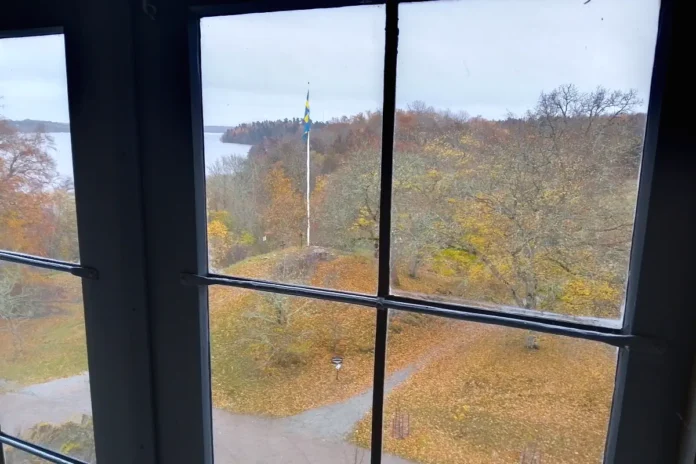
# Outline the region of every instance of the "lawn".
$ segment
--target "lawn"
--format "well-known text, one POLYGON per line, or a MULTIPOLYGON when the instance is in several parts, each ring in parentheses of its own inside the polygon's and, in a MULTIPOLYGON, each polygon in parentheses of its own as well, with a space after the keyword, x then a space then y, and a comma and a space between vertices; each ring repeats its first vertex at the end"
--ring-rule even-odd
POLYGON ((70 376, 87 371, 87 359, 83 309, 80 282, 78 278, 60 272, 46 277, 46 283, 62 290, 51 303, 52 311, 51 316, 39 317, 27 320, 21 324, 22 350, 19 354, 13 348, 12 334, 4 329, 0 322, 0 358, 0 379, 21 385, 27 385, 70 376))

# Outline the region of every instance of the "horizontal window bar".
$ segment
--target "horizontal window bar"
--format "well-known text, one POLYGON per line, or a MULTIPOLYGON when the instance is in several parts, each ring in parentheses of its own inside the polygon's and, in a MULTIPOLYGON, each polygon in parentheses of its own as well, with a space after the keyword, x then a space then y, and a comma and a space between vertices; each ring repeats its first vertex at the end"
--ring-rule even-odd
POLYGON ((525 309, 513 306, 488 304, 480 301, 472 302, 464 300, 459 303, 450 302, 437 299, 436 295, 407 292, 390 296, 393 301, 419 304, 426 303, 430 306, 455 311, 464 308, 472 312, 495 315, 506 314, 520 319, 534 322, 557 323, 566 327, 585 329, 593 326, 598 331, 610 333, 621 333, 622 321, 617 319, 610 319, 581 316, 573 316, 539 310, 525 309))
POLYGON ((356 293, 305 286, 273 282, 248 278, 234 277, 212 274, 205 276, 201 276, 193 274, 181 273, 181 282, 187 285, 194 285, 205 286, 216 285, 229 286, 254 290, 326 300, 372 307, 376 305, 377 297, 356 293))
POLYGON ((446 309, 432 305, 428 302, 418 303, 407 303, 402 301, 394 300, 390 296, 384 304, 389 308, 461 320, 490 324, 551 334, 560 335, 596 341, 622 348, 627 348, 658 353, 664 352, 665 348, 661 343, 639 336, 609 331, 600 331, 596 326, 588 326, 581 328, 558 324, 557 321, 534 321, 503 313, 499 314, 488 314, 468 309, 446 309))
POLYGON ((44 28, 25 29, 11 30, 0 30, 0 39, 11 38, 34 37, 48 35, 55 35, 63 33, 63 27, 46 27, 44 28))
POLYGON ((0 442, 12 447, 33 455, 56 464, 86 464, 85 462, 66 456, 60 454, 42 447, 11 436, 0 431, 0 442))
MULTIPOLYGON (((216 16, 291 11, 348 7, 354 6, 377 5, 383 5, 387 3, 386 0, 298 0, 291 2, 276 0, 262 0, 258 1, 240 0, 236 1, 232 0, 189 0, 190 7, 195 16, 199 17, 209 17, 216 16)), ((398 3, 434 2, 439 0, 399 0, 398 3)))
POLYGON ((336 8, 379 4, 385 4, 386 0, 335 0, 331 1, 321 0, 299 0, 292 2, 273 0, 249 1, 211 0, 190 0, 191 11, 198 17, 206 17, 228 15, 263 13, 331 8, 336 8))
POLYGON ((97 280, 98 274, 97 270, 77 264, 31 255, 16 252, 6 251, 0 251, 0 261, 4 261, 63 272, 67 272, 78 277, 97 280))
POLYGON ((663 353, 667 347, 663 342, 635 335, 623 333, 619 329, 575 323, 559 320, 546 320, 542 318, 522 317, 515 314, 499 313, 465 306, 436 304, 428 301, 410 300, 391 295, 384 298, 356 293, 332 290, 292 284, 286 284, 254 279, 233 277, 212 274, 204 276, 186 273, 181 273, 181 283, 188 285, 208 286, 217 285, 244 288, 253 290, 319 299, 372 307, 380 307, 438 316, 447 318, 509 327, 591 340, 608 344, 613 346, 657 353, 663 353))

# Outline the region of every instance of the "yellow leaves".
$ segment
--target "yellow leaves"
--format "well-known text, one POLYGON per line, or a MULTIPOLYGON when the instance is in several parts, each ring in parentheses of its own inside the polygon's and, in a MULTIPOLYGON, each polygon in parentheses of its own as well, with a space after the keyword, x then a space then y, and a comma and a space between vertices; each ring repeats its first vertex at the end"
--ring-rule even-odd
POLYGON ((224 223, 216 219, 208 223, 208 244, 211 262, 211 265, 215 268, 219 268, 225 264, 229 252, 232 246, 232 240, 227 227, 224 223))
POLYGON ((463 421, 468 418, 471 407, 467 404, 460 404, 455 407, 454 413, 453 411, 452 417, 455 421, 459 421, 459 422, 463 421))
POLYGON ((477 261, 475 256, 463 250, 449 248, 437 252, 434 256, 432 267, 433 271, 445 276, 452 276, 459 273, 468 271, 477 261))
POLYGON ((229 231, 225 224, 218 220, 214 220, 208 223, 208 238, 226 238, 229 231))
POLYGON ((479 148, 482 144, 472 136, 469 134, 463 134, 459 139, 459 143, 465 146, 467 146, 473 148, 479 148))
POLYGON ((428 140, 424 147, 424 152, 428 155, 435 157, 448 158, 454 158, 459 160, 460 163, 467 159, 467 155, 462 151, 443 138, 436 138, 434 139, 428 140))
POLYGON ((254 236, 248 232, 244 231, 239 238, 239 243, 243 245, 253 245, 256 241, 254 236))
POLYGON ((377 223, 371 212, 368 207, 362 206, 359 211, 357 219, 354 222, 351 227, 351 230, 356 231, 366 231, 371 234, 376 232, 377 223))
POLYGON ((617 302, 621 296, 622 290, 604 280, 577 277, 568 281, 564 286, 561 293, 560 299, 562 303, 564 312, 570 314, 587 314, 589 309, 599 317, 614 317, 618 316, 618 311, 617 302))

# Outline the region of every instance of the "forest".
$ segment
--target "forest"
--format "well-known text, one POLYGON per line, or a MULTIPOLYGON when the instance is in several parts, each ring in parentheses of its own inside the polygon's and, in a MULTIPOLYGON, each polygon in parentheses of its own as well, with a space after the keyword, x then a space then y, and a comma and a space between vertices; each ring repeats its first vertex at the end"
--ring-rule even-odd
MULTIPOLYGON (((499 310, 552 312, 568 317, 620 319, 627 274, 645 117, 635 91, 598 88, 588 91, 565 85, 544 93, 526 113, 495 120, 452 113, 417 101, 397 111, 394 153, 392 229, 392 290, 399 293, 499 310)), ((384 453, 417 463, 601 463, 614 385, 616 349, 595 342, 391 311, 389 325, 384 453)), ((299 119, 249 122, 227 130, 221 140, 252 145, 247 157, 227 156, 208 166, 206 179, 209 265, 213 272, 368 293, 376 292, 382 117, 378 111, 313 124, 311 134, 311 246, 306 246, 306 144, 299 119)), ((228 288, 212 288, 209 295, 212 389, 217 424, 253 415, 291 428, 288 437, 312 436, 315 442, 347 444, 355 448, 355 458, 370 446, 371 410, 357 400, 371 390, 373 376, 375 319, 373 311, 342 304, 228 288), (330 422, 319 431, 307 414, 318 414, 330 422), (337 356, 343 361, 339 373, 331 363, 337 356)), ((87 370, 83 315, 79 278, 0 263, 0 395, 46 381, 77 376, 87 370)), ((48 134, 24 134, 0 119, 0 248, 71 261, 79 260, 73 183, 56 175, 48 134)), ((90 460, 91 420, 85 416, 75 423, 32 426, 22 435, 90 460)))
MULTIPOLYGON (((392 226, 393 285, 398 290, 401 276, 438 278, 439 284, 422 292, 445 298, 584 316, 619 318, 627 271, 645 114, 633 112, 639 102, 634 92, 611 91, 601 88, 584 94, 570 84, 541 95, 536 106, 526 114, 495 121, 440 112, 419 101, 396 113, 392 226)), ((224 134, 247 133, 263 139, 255 144, 247 158, 228 157, 209 168, 207 181, 211 264, 219 270, 249 256, 303 244, 305 225, 305 151, 299 123, 267 122, 237 127, 224 134)), ((313 126, 311 140, 311 244, 346 253, 372 254, 379 246, 379 192, 382 114, 369 112, 313 126)))

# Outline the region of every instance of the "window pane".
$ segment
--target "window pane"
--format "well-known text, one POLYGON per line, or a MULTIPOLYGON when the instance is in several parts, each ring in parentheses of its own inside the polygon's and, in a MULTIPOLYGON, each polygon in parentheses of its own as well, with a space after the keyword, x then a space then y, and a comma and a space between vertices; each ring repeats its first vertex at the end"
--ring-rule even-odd
MULTIPOLYGON (((356 447, 356 426, 372 406, 375 310, 343 304, 228 288, 210 288, 210 314, 214 444, 216 462, 281 462, 285 463, 330 462, 352 464, 369 462, 369 442, 356 447)), ((369 434, 369 425, 363 425, 359 432, 369 434)))
MULTIPOLYGON (((56 450, 64 454, 88 463, 96 462, 95 456, 93 431, 91 417, 86 416, 77 417, 73 420, 60 424, 40 423, 21 435, 23 439, 50 449, 56 450)), ((6 445, 5 450, 5 464, 43 464, 49 461, 6 445)))
MULTIPOLYGON (((0 427, 4 432, 74 457, 90 461, 94 459, 91 410, 83 309, 80 279, 69 274, 38 269, 0 262, 0 427)), ((18 457, 16 462, 26 462, 18 457)))
POLYGON ((464 2, 401 3, 394 172, 393 249, 393 286, 396 291, 497 309, 521 308, 577 316, 618 319, 622 314, 659 8, 658 1, 609 0, 600 2, 527 0, 518 2, 473 0, 464 2))
POLYGON ((16 251, 68 261, 78 261, 77 230, 73 184, 72 154, 70 140, 63 35, 48 36, 0 39, 0 153, 0 249, 16 251))
POLYGON ((373 293, 376 289, 376 251, 378 244, 381 119, 385 18, 384 5, 206 18, 201 21, 202 84, 207 182, 209 265, 213 272, 373 293), (275 265, 281 261, 294 262, 293 269, 284 275, 275 265), (303 122, 306 111, 311 124, 303 122))
MULTIPOLYGON (((387 365, 390 378, 399 377, 399 383, 391 385, 386 398, 384 418, 384 451, 416 463, 432 464, 469 463, 602 463, 614 385, 617 354, 616 348, 593 342, 514 329, 462 322, 392 310, 390 317, 387 365)), ((358 443, 365 443, 368 437, 362 434, 358 443)), ((366 417, 362 424, 367 425, 370 418, 366 417)))

